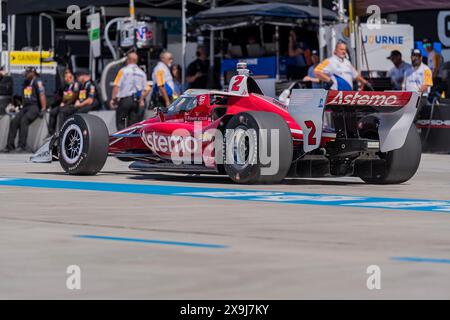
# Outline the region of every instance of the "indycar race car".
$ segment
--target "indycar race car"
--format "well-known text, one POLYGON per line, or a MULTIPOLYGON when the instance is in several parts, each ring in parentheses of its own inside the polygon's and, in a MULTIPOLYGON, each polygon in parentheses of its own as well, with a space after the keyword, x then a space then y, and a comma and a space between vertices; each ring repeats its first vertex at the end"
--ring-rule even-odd
POLYGON ((237 75, 231 79, 228 91, 188 90, 182 95, 166 110, 157 109, 154 117, 133 125, 109 136, 105 123, 98 117, 87 114, 75 114, 66 121, 59 132, 32 157, 33 162, 46 162, 58 159, 63 169, 71 175, 94 175, 102 169, 108 156, 131 162, 130 170, 172 172, 191 174, 215 174, 228 175, 235 183, 252 184, 278 183, 286 177, 356 176, 368 183, 381 184, 393 184, 408 181, 417 171, 421 157, 421 141, 413 123, 420 97, 416 92, 402 92, 328 91, 323 89, 293 89, 288 105, 264 95, 257 83, 250 75, 245 65, 240 64, 237 75))

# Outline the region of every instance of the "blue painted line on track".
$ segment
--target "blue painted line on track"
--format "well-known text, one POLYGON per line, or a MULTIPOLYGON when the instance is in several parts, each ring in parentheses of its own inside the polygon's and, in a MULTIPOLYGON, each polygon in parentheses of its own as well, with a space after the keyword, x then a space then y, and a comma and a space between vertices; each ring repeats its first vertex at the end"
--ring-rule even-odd
POLYGON ((363 208, 377 208, 393 210, 401 210, 444 213, 450 213, 450 201, 446 200, 414 199, 342 195, 270 191, 239 189, 211 188, 187 186, 137 184, 74 181, 60 180, 29 179, 14 178, 0 178, 0 186, 28 187, 39 188, 61 189, 138 194, 169 196, 176 196, 196 198, 203 198, 223 200, 235 200, 269 203, 281 203, 303 205, 318 205, 363 208))
POLYGON ((227 248, 227 246, 223 245, 214 244, 196 243, 186 242, 170 241, 158 240, 148 239, 136 238, 114 237, 107 236, 87 235, 76 235, 73 237, 87 239, 106 240, 113 241, 128 242, 141 243, 154 244, 163 245, 182 246, 187 247, 208 248, 212 248, 216 249, 227 248))
POLYGON ((392 260, 407 262, 412 262, 429 263, 446 264, 450 264, 450 259, 442 259, 432 258, 414 257, 391 257, 392 260))

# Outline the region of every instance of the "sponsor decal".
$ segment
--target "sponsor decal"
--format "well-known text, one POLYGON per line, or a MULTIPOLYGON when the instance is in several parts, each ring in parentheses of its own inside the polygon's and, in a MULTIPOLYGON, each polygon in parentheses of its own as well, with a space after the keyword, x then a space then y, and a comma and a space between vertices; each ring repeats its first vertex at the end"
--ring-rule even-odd
POLYGON ((396 93, 371 92, 343 91, 330 91, 327 101, 327 105, 343 105, 366 106, 383 106, 400 107, 406 105, 409 101, 412 94, 408 92, 396 93))
POLYGON ((442 120, 439 119, 435 120, 419 120, 416 122, 416 126, 419 128, 450 128, 450 120, 442 120))
POLYGON ((209 116, 200 116, 190 115, 186 115, 185 117, 185 121, 191 122, 200 121, 208 121, 210 119, 209 116))
POLYGON ((147 134, 143 133, 143 140, 145 143, 153 152, 158 153, 172 154, 179 153, 188 153, 193 154, 197 150, 199 150, 199 142, 193 137, 189 135, 185 136, 175 135, 165 135, 159 134, 153 131, 147 134))
MULTIPOLYGON (((170 133, 162 133, 154 131, 146 132, 141 132, 141 138, 145 145, 154 153, 161 156, 169 157, 174 164, 203 164, 211 168, 216 164, 224 164, 231 165, 235 164, 243 166, 253 165, 257 163, 261 164, 261 174, 266 175, 272 175, 277 173, 279 169, 279 129, 261 129, 257 131, 254 129, 227 129, 224 137, 221 131, 214 128, 202 131, 202 122, 194 122, 194 132, 191 132, 186 129, 177 129, 170 133)), ((240 123, 244 123, 248 120, 243 116, 240 123)))
POLYGON ((404 43, 404 36, 397 36, 377 35, 368 35, 370 36, 365 35, 364 37, 363 35, 363 43, 366 44, 382 44, 399 45, 403 45, 404 43))
POLYGON ((200 106, 206 104, 207 100, 207 96, 205 95, 201 95, 197 97, 198 101, 198 106, 200 106))

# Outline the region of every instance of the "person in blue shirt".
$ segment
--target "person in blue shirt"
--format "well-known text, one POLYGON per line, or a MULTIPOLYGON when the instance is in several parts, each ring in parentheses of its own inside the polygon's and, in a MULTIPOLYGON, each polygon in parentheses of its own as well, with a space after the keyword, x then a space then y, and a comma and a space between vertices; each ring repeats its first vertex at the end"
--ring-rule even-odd
POLYGON ((320 83, 320 80, 316 77, 314 73, 314 69, 316 68, 320 61, 320 59, 317 50, 312 50, 311 57, 313 64, 309 67, 307 76, 303 77, 303 81, 309 81, 311 82, 311 86, 313 89, 320 88, 322 87, 320 83))

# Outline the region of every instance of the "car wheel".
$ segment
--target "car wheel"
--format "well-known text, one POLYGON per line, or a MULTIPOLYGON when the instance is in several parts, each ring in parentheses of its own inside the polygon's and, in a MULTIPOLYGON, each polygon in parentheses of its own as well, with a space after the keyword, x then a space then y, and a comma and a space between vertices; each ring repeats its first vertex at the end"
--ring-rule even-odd
POLYGON ((385 159, 386 163, 386 169, 384 174, 372 177, 365 177, 361 180, 371 184, 397 184, 405 182, 411 179, 417 171, 421 160, 421 151, 422 149, 420 137, 415 126, 412 125, 409 131, 404 145, 400 148, 380 155, 381 158, 385 159))
POLYGON ((72 175, 95 175, 102 169, 106 161, 108 154, 109 140, 109 136, 107 128, 104 122, 98 117, 87 114, 75 114, 68 119, 63 125, 60 132, 58 148, 59 154, 59 160, 62 167, 66 172, 72 175))
POLYGON ((291 133, 287 124, 283 118, 277 114, 265 112, 245 112, 236 115, 227 123, 224 137, 225 155, 224 168, 226 173, 234 182, 242 184, 272 184, 281 182, 287 174, 291 165, 293 153, 293 145, 291 133), (271 134, 275 133, 274 129, 278 131, 278 136, 275 135, 276 141, 272 143, 271 138, 271 134), (275 162, 269 162, 267 158, 275 159, 275 162), (263 143, 265 139, 268 143, 263 143))

